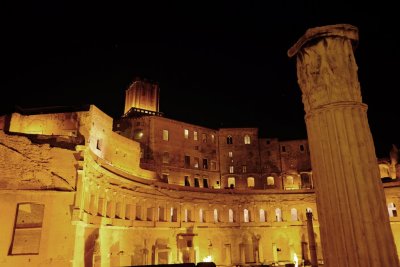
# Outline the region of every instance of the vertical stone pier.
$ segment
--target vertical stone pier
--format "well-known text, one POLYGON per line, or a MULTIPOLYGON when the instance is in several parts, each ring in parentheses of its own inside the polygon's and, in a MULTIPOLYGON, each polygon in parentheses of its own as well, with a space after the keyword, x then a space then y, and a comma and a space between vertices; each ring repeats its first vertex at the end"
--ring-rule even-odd
POLYGON ((367 118, 367 107, 362 101, 356 63, 353 50, 358 41, 358 29, 351 25, 340 24, 309 29, 288 52, 289 58, 297 54, 297 75, 306 114, 305 119, 307 128, 320 224, 322 247, 325 265, 331 267, 399 267, 399 261, 389 221, 383 188, 380 179, 373 141, 367 118))

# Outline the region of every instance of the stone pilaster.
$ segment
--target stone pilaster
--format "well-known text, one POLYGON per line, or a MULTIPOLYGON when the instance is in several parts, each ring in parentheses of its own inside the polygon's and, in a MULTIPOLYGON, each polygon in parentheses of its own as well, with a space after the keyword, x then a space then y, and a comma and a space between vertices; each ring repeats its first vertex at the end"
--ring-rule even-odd
POLYGON ((297 55, 297 74, 306 113, 306 120, 321 232, 322 249, 326 266, 331 267, 400 266, 390 226, 383 188, 380 180, 373 141, 366 114, 367 106, 362 103, 360 87, 357 74, 357 66, 353 52, 354 45, 358 42, 358 31, 356 27, 344 24, 309 29, 288 52, 289 56, 297 55))

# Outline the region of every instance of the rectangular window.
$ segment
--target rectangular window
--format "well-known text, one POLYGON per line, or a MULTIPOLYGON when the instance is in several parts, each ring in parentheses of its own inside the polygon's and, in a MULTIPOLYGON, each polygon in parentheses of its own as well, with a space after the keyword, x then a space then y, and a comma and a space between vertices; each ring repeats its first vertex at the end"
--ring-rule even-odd
POLYGON ((197 187, 200 187, 199 183, 199 179, 198 178, 194 178, 194 181, 195 185, 193 186, 197 187))
POLYGON ((169 152, 164 152, 163 154, 162 161, 163 163, 167 163, 168 165, 169 161, 169 152))
POLYGON ((203 186, 204 188, 208 188, 209 187, 208 184, 208 179, 204 178, 203 179, 203 186))
POLYGON ((186 186, 190 186, 189 176, 184 176, 185 181, 184 182, 185 187, 186 186))
POLYGON ((194 168, 199 168, 199 158, 195 157, 194 160, 194 168))
POLYGON ((185 155, 184 161, 185 167, 186 168, 190 168, 190 156, 185 155))
POLYGON ((203 159, 203 169, 208 169, 208 160, 207 159, 203 159))
POLYGON ((158 221, 163 222, 161 221, 165 221, 165 208, 163 206, 159 206, 158 209, 158 221))
POLYGON ((102 140, 101 139, 97 139, 96 148, 97 149, 101 151, 102 149, 102 140))
POLYGON ((125 219, 129 220, 131 219, 132 205, 130 204, 126 204, 125 211, 125 219))
POLYGON ((169 139, 169 131, 167 130, 163 130, 163 139, 164 141, 168 141, 169 139))
POLYGON ((207 135, 204 133, 202 133, 202 142, 205 143, 207 142, 207 135))
POLYGON ((230 166, 229 169, 229 173, 234 173, 234 166, 230 166))
POLYGON ((147 210, 146 217, 147 221, 153 221, 153 207, 151 207, 147 208, 147 210))
POLYGON ((39 254, 40 243, 42 227, 44 211, 44 204, 24 203, 22 204, 18 204, 17 209, 17 213, 14 227, 14 231, 10 255, 16 255, 39 254))
POLYGON ((171 207, 170 210, 170 222, 177 222, 177 215, 178 214, 177 210, 178 212, 177 208, 171 207))
POLYGON ((247 167, 248 166, 244 165, 242 167, 242 172, 245 173, 247 172, 247 167))
POLYGON ((233 152, 229 151, 231 152, 228 152, 228 155, 231 159, 233 156, 233 152))
POLYGON ((187 139, 188 139, 189 135, 189 130, 188 129, 184 129, 184 138, 187 139))
POLYGON ((136 204, 136 212, 135 210, 136 214, 135 219, 137 220, 141 220, 142 215, 141 214, 141 206, 140 204, 136 204))
POLYGON ((282 152, 286 152, 286 147, 285 146, 281 146, 281 150, 282 152))
POLYGON ((300 151, 302 151, 303 153, 304 149, 304 145, 302 143, 300 146, 300 151))
POLYGON ((211 161, 211 170, 215 171, 216 169, 216 162, 215 161, 211 161))
POLYGON ((168 178, 169 174, 167 174, 163 173, 162 176, 162 178, 163 182, 168 183, 168 178))
POLYGON ((198 139, 198 132, 196 131, 193 132, 193 137, 196 142, 198 139))

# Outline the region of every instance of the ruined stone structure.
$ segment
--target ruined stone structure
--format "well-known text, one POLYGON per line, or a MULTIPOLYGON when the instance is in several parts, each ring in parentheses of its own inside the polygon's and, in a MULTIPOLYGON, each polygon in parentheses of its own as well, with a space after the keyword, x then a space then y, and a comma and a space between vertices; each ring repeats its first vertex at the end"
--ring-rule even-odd
POLYGON ((307 130, 309 137, 316 188, 316 198, 320 216, 323 253, 327 266, 394 266, 400 266, 393 235, 390 226, 384 192, 379 178, 379 171, 376 167, 376 159, 374 146, 366 114, 366 105, 362 103, 360 88, 357 76, 357 67, 353 52, 354 43, 358 42, 358 31, 356 27, 344 24, 309 29, 289 51, 289 56, 297 55, 297 73, 305 110, 307 130))
MULTIPOLYGON (((158 111, 158 88, 136 80, 128 89, 127 98, 143 96, 152 99, 151 110, 146 110, 142 100, 127 100, 124 116, 115 121, 94 106, 68 112, 40 111, 12 114, 0 117, 0 203, 2 234, 0 241, 0 266, 120 266, 190 262, 198 262, 210 259, 219 265, 290 263, 297 258, 308 263, 316 258, 323 262, 319 225, 307 140, 284 141, 259 138, 256 128, 211 129, 166 118, 158 111), (313 224, 307 224, 307 213, 312 212, 313 224), (156 102, 151 96, 157 94, 156 102), (134 90, 145 90, 139 94, 134 90)), ((390 220, 396 243, 400 244, 400 222, 396 207, 400 202, 399 197, 400 182, 384 183, 389 214, 382 215, 390 220)), ((371 169, 378 169, 377 163, 371 162, 371 169)))

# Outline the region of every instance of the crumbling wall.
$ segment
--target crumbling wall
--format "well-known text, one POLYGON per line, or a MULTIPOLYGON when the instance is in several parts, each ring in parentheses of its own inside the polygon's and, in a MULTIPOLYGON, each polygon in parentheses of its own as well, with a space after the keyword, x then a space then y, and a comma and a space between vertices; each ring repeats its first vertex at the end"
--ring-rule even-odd
POLYGON ((97 156, 103 159, 115 167, 120 169, 130 174, 136 175, 142 178, 151 179, 156 179, 156 173, 146 170, 140 168, 140 144, 137 142, 124 137, 113 131, 113 119, 104 113, 96 107, 92 105, 88 114, 83 114, 80 117, 80 126, 79 131, 85 136, 86 144, 91 151, 97 156))
POLYGON ((78 131, 78 113, 74 112, 69 113, 40 114, 34 115, 22 115, 18 113, 13 113, 11 117, 10 127, 9 131, 13 132, 29 134, 52 135, 73 136, 77 137, 78 131))
POLYGON ((76 160, 74 156, 74 151, 55 147, 51 147, 47 144, 40 145, 34 144, 26 137, 6 134, 0 130, 0 189, 54 189, 71 191, 75 190, 76 172, 76 160))

